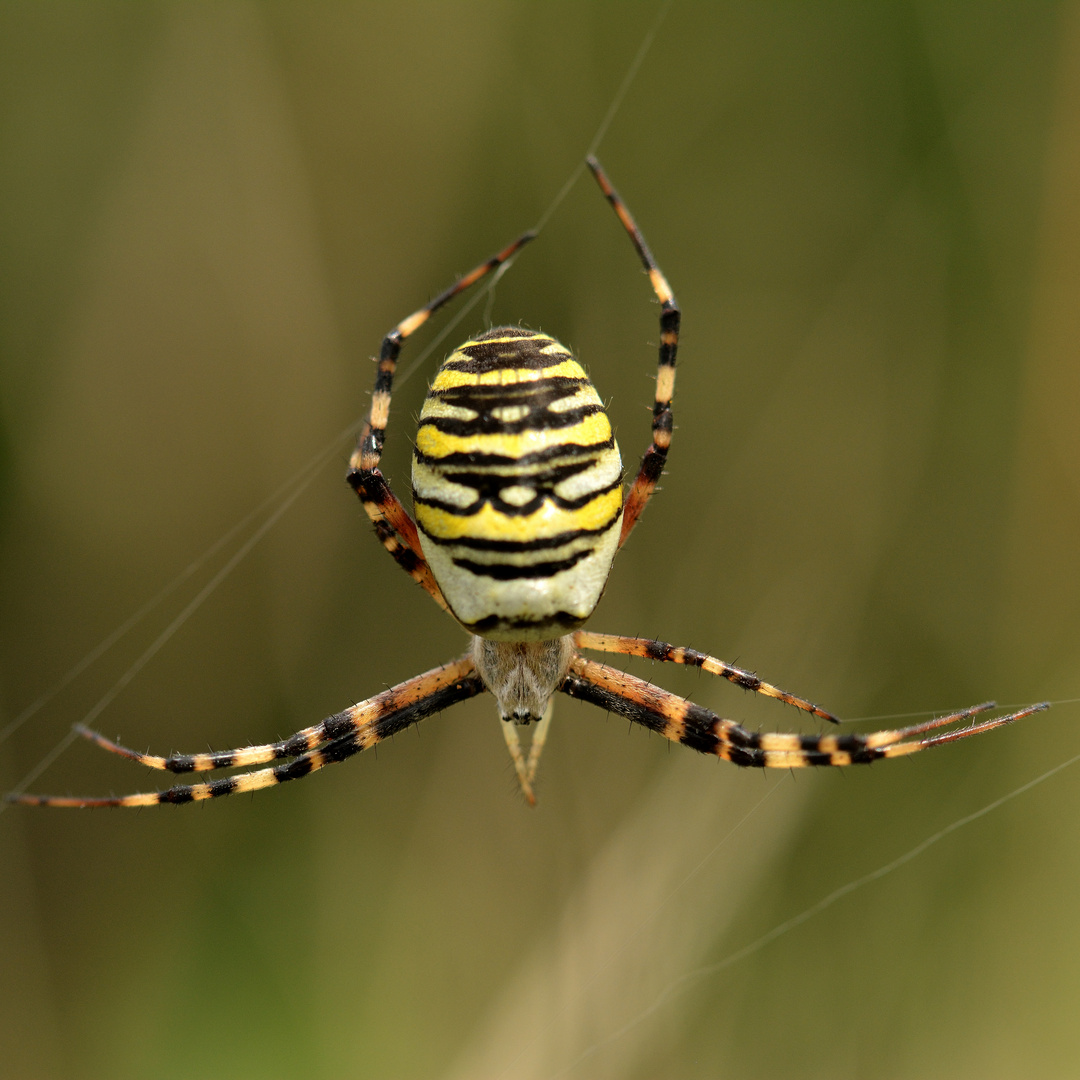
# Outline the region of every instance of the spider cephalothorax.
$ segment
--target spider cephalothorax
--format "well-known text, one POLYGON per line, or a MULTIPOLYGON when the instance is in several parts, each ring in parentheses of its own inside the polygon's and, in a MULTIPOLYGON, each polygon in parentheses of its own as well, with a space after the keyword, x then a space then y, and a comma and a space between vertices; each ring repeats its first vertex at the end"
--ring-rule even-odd
POLYGON ((971 719, 993 706, 991 702, 903 729, 863 734, 807 735, 756 733, 636 677, 583 657, 580 648, 694 666, 829 721, 830 713, 709 655, 654 640, 593 633, 578 629, 592 613, 603 591, 615 553, 630 533, 664 469, 672 432, 671 410, 680 319, 675 298, 636 225, 594 158, 588 164, 636 249, 661 306, 659 357, 651 441, 624 502, 620 455, 599 396, 570 352, 552 337, 519 327, 498 327, 462 344, 440 367, 422 410, 413 463, 414 523, 379 470, 398 355, 405 340, 439 308, 514 255, 534 234, 527 233, 393 328, 382 343, 371 409, 347 474, 387 551, 428 593, 474 635, 469 652, 450 663, 415 677, 278 742, 219 752, 161 757, 133 751, 84 728, 80 732, 104 748, 158 769, 184 774, 281 761, 268 768, 153 792, 108 798, 15 795, 15 802, 55 806, 139 806, 197 801, 292 781, 357 753, 457 702, 487 691, 496 697, 502 727, 524 795, 533 803, 532 785, 557 691, 593 703, 685 745, 742 766, 791 768, 815 765, 844 766, 908 754, 997 728, 1047 706, 1040 705, 927 737, 928 732, 971 719), (538 722, 527 757, 519 744, 518 726, 538 722))
POLYGON ((474 635, 470 655, 486 687, 494 694, 502 720, 522 725, 542 720, 549 709, 553 696, 565 680, 575 651, 572 636, 566 635, 555 639, 539 641, 499 641, 474 635))

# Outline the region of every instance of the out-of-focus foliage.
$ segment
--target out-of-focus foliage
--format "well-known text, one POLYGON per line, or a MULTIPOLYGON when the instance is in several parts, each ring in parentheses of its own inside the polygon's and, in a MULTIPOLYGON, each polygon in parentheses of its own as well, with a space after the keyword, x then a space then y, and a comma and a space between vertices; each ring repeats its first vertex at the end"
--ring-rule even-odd
MULTIPOLYGON (((0 819, 0 1062, 9 1077, 549 1077, 594 1047, 567 1077, 997 1077, 1074 1075, 1079 1057, 1076 896, 1080 880, 1080 772, 1064 772, 721 973, 680 980, 1077 751, 1071 705, 985 739, 869 770, 760 777, 696 757, 568 700, 560 700, 534 812, 521 805, 490 700, 477 699, 346 765, 252 799, 142 813, 5 812, 0 819), (598 1047, 670 989, 656 1012, 598 1047)), ((685 312, 671 473, 617 565, 593 627, 707 647, 849 717, 1076 696, 1080 653, 1080 13, 1075 4, 728 4, 676 1, 599 153, 675 287, 685 312)), ((0 6, 0 442, 2 726, 366 408, 372 353, 391 324, 539 217, 583 154, 657 8, 653 4, 97 4, 0 6)), ((337 460, 97 723, 156 751, 235 745, 282 735, 461 651, 463 636, 385 557, 343 481, 345 442, 337 460)), ((657 311, 624 236, 586 177, 498 287, 492 318, 543 327, 577 349, 611 407, 628 461, 646 445, 657 311)), ((193 583, 0 748, 0 782, 9 787, 34 768, 195 591, 193 583)), ((79 743, 65 752, 35 787, 83 793, 142 789, 160 779, 79 743)), ((752 726, 798 727, 799 717, 691 673, 633 668, 752 726)), ((401 490, 423 372, 396 395, 386 465, 401 490)), ((454 337, 483 327, 479 308, 454 337)))

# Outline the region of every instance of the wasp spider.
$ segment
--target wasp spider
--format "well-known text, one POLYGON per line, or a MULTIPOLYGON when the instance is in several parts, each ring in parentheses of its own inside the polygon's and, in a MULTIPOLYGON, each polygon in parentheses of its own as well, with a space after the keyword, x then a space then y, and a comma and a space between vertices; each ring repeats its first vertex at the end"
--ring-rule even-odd
POLYGON ((382 345, 369 415, 347 474, 382 543, 401 567, 473 636, 467 654, 370 698, 282 741, 233 750, 161 757, 130 750, 82 727, 81 734, 109 751, 171 773, 194 773, 283 761, 270 767, 160 791, 107 798, 12 796, 18 802, 65 807, 138 806, 199 801, 292 781, 356 754, 459 701, 490 691, 496 699, 507 744, 525 797, 534 804, 533 783, 557 691, 612 711, 686 746, 745 767, 845 766, 906 755, 1003 726, 1046 705, 957 727, 993 707, 991 702, 902 729, 863 734, 813 735, 758 733, 628 674, 584 657, 582 649, 694 666, 830 722, 831 714, 715 657, 659 641, 595 633, 580 629, 599 602, 616 552, 626 541, 664 469, 673 428, 671 407, 681 312, 632 217, 595 159, 587 162, 638 253, 661 305, 659 357, 651 441, 625 500, 620 454, 600 398, 572 353, 551 336, 519 327, 498 327, 462 344, 442 363, 422 407, 412 464, 415 523, 379 471, 397 359, 403 344, 433 313, 507 260, 535 235, 527 233, 389 331, 382 345), (538 724, 526 755, 518 738, 518 725, 538 724))

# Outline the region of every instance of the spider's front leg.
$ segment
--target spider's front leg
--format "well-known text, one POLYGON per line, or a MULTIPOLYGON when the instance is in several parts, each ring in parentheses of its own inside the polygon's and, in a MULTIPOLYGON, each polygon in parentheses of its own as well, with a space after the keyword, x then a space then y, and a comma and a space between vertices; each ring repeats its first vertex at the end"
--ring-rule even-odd
POLYGON ((432 301, 396 325, 383 339, 369 414, 351 459, 347 480, 356 492, 374 525, 378 538, 402 568, 447 611, 448 606, 423 555, 415 523, 393 492, 379 468, 388 421, 396 364, 404 341, 438 309, 503 263, 535 236, 530 232, 521 236, 506 248, 465 275, 432 301))
POLYGON ((706 672, 726 679, 743 688, 775 699, 833 723, 839 722, 834 716, 812 703, 780 689, 762 680, 755 674, 693 649, 673 645, 658 640, 578 631, 573 636, 575 647, 601 652, 636 656, 658 661, 698 667, 706 672))
POLYGON ((178 773, 201 772, 292 758, 288 763, 201 783, 177 785, 166 790, 103 798, 11 794, 8 802, 71 808, 96 807, 136 807, 207 800, 241 792, 253 791, 297 779, 368 749, 401 730, 456 703, 487 690, 469 655, 398 685, 276 743, 210 753, 159 757, 128 749, 88 729, 79 727, 78 732, 104 749, 156 769, 178 773))
POLYGON ((559 689, 570 696, 590 702, 644 726, 674 741, 743 767, 794 768, 813 766, 844 766, 904 755, 990 731, 1047 708, 1047 702, 927 738, 917 738, 931 731, 967 721, 993 707, 992 701, 910 727, 864 734, 814 735, 752 732, 714 712, 617 669, 577 656, 572 659, 568 675, 559 689))

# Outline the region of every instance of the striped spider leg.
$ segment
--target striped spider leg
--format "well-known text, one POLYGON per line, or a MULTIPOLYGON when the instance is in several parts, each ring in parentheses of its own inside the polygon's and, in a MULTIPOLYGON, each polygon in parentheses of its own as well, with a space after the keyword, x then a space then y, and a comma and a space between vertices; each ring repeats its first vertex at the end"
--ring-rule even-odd
POLYGON ((619 547, 625 542, 656 488, 665 465, 673 431, 671 404, 674 392, 676 358, 681 320, 681 314, 672 290, 652 255, 643 235, 595 157, 588 156, 587 164, 629 236, 642 262, 661 305, 658 373, 652 420, 652 441, 645 453, 638 473, 625 501, 619 547))
POLYGON ((807 735, 753 732, 703 707, 620 670, 603 665, 576 654, 571 663, 569 673, 560 688, 562 692, 615 713, 683 745, 743 767, 782 768, 867 764, 879 759, 904 756, 999 728, 1049 707, 1043 702, 1011 713, 922 739, 917 736, 971 720, 995 706, 991 701, 905 728, 839 735, 807 735))
POLYGON ((178 804, 206 800, 242 792, 251 792, 304 777, 328 765, 348 759, 426 717, 485 691, 471 658, 467 656, 413 678, 277 742, 232 750, 160 757, 126 748, 81 725, 75 730, 104 749, 154 769, 183 775, 292 759, 286 763, 205 782, 177 785, 165 790, 110 797, 82 797, 11 794, 7 800, 23 804, 71 808, 98 807, 142 807, 167 803, 178 804))
POLYGON ((359 496, 379 539, 401 567, 423 587, 442 608, 447 609, 447 605, 422 553, 414 522, 395 495, 379 469, 388 421, 396 364, 404 341, 428 320, 432 314, 509 259, 537 235, 529 230, 504 249, 463 276, 426 305, 402 320, 384 337, 380 351, 370 410, 351 459, 347 480, 359 496))
POLYGON ((743 688, 775 699, 833 723, 839 722, 834 716, 812 703, 788 693, 762 680, 755 674, 693 649, 675 646, 658 640, 577 631, 573 636, 575 646, 589 650, 635 656, 653 660, 697 667, 709 673, 726 679, 743 688))
MULTIPOLYGON (((9 795, 9 801, 30 805, 73 808, 96 807, 135 807, 202 801, 242 792, 251 792, 300 778, 364 751, 416 722, 488 690, 469 655, 420 675, 276 743, 190 755, 156 756, 129 749, 83 727, 79 733, 104 749, 158 770, 181 774, 261 764, 291 758, 284 764, 200 783, 177 785, 165 790, 112 797, 9 795)), ((622 671, 589 660, 577 652, 570 653, 569 669, 558 690, 611 711, 681 744, 745 767, 789 768, 865 764, 883 758, 902 756, 997 729, 1048 707, 1046 702, 924 739, 917 736, 970 720, 994 707, 992 701, 908 727, 865 734, 811 735, 751 732, 728 719, 622 671)), ((535 803, 531 785, 539 753, 534 748, 519 770, 530 805, 535 803)), ((761 682, 755 689, 813 713, 828 716, 811 705, 761 682)), ((688 650, 672 650, 673 655, 703 656, 688 650)), ((581 640, 584 647, 597 648, 594 640, 581 640)), ((606 635, 577 635, 582 639, 602 638, 606 635)), ((644 641, 623 637, 623 643, 644 641)), ((688 661, 709 670, 705 663, 688 661)))

